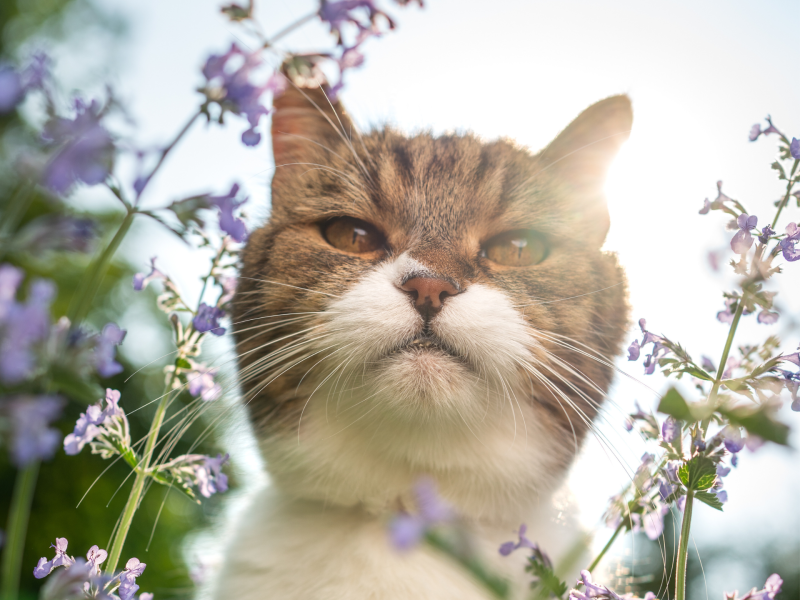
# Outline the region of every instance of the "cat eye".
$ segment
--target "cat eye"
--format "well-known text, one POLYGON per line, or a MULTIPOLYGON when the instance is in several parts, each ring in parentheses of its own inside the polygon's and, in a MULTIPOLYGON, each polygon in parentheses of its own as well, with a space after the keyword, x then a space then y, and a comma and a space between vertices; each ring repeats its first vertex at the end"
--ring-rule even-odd
POLYGON ((322 229, 323 235, 330 245, 339 250, 355 253, 366 253, 378 250, 385 246, 385 238, 376 227, 364 221, 350 217, 337 217, 323 224, 322 229))
POLYGON ((547 257, 549 250, 546 238, 540 233, 529 230, 513 230, 496 236, 482 245, 481 255, 498 264, 506 266, 519 267, 532 266, 540 263, 547 257))

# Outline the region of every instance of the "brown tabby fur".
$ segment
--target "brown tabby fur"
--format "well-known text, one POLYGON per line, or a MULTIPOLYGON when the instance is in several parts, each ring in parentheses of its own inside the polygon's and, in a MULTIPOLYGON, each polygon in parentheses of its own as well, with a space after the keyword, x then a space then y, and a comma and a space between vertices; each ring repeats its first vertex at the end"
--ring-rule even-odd
MULTIPOLYGON (((631 106, 627 96, 610 97, 590 107, 541 152, 536 155, 508 140, 486 142, 471 134, 436 136, 427 132, 408 137, 389 127, 358 135, 340 104, 331 105, 320 90, 290 89, 275 101, 272 129, 276 170, 272 185, 272 211, 267 224, 253 233, 243 254, 242 276, 233 309, 244 395, 259 435, 272 435, 297 429, 299 416, 314 385, 327 374, 319 354, 292 366, 291 359, 261 373, 267 355, 297 339, 291 335, 324 321, 323 315, 315 315, 274 328, 252 329, 267 322, 264 317, 321 311, 385 258, 406 252, 463 291, 477 282, 506 292, 534 330, 569 337, 571 345, 610 362, 619 352, 628 320, 625 279, 614 255, 599 251, 610 223, 602 189, 607 166, 631 129, 631 106), (533 229, 546 235, 552 248, 546 260, 535 266, 520 268, 497 266, 479 255, 481 244, 493 236, 512 229, 533 229), (322 236, 321 223, 336 216, 350 216, 372 223, 386 236, 389 249, 365 255, 349 254, 332 248, 322 236)), ((593 419, 612 380, 612 367, 581 353, 543 339, 542 345, 596 385, 596 389, 559 368, 567 380, 593 400, 588 402, 563 382, 549 378, 574 401, 576 408, 563 405, 549 389, 532 379, 528 402, 543 405, 555 430, 552 439, 562 446, 564 468, 590 426, 578 411, 593 419)))

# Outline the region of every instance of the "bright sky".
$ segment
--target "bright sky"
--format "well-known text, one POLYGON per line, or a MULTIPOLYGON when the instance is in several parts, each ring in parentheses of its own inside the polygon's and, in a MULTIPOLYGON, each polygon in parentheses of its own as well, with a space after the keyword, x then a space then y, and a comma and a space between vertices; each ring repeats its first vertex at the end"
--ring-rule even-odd
MULTIPOLYGON (((471 130, 488 139, 506 135, 535 150, 542 147, 585 107, 609 94, 629 93, 634 101, 634 131, 613 168, 607 188, 613 224, 606 248, 617 251, 629 277, 634 318, 646 317, 651 328, 685 344, 693 355, 719 356, 728 329, 713 318, 722 303, 719 291, 733 282, 728 273, 713 274, 705 257, 709 249, 725 249, 732 233, 724 231, 724 218, 696 214, 705 197, 715 198, 717 179, 723 180, 725 193, 742 201, 764 223, 781 188, 769 169, 776 147, 774 138, 748 143, 749 127, 769 113, 786 133, 800 136, 800 80, 796 72, 800 5, 797 1, 685 0, 666 3, 627 1, 428 0, 425 10, 383 4, 398 20, 398 31, 366 44, 366 66, 349 74, 343 100, 362 127, 389 121, 404 130, 471 130)), ((225 50, 238 31, 219 15, 217 1, 208 0, 102 0, 110 9, 124 12, 132 22, 131 37, 122 48, 121 68, 109 75, 139 123, 143 141, 163 142, 178 129, 196 105, 200 66, 209 52, 225 50)), ((800 540, 796 455, 769 447, 756 455, 744 455, 740 469, 725 482, 731 499, 724 520, 704 507, 697 511, 696 535, 743 541, 774 534, 800 540)), ((267 214, 271 158, 266 145, 247 150, 237 141, 244 123, 231 117, 226 129, 197 127, 150 190, 155 204, 195 191, 226 190, 234 180, 242 182, 251 196, 254 223, 267 214)), ((624 481, 625 473, 590 442, 572 477, 589 525, 597 522, 607 499, 624 481)), ((783 318, 775 327, 756 326, 752 317, 742 329, 742 339, 763 339, 768 332, 781 334, 790 352, 800 340, 797 328, 787 330, 790 315, 800 316, 796 292, 800 263, 778 278, 783 318)), ((272 33, 315 8, 314 0, 259 1, 259 20, 272 33)), ((187 263, 178 245, 151 240, 143 252, 141 236, 127 250, 144 264, 152 252, 151 242, 163 247, 164 267, 187 263)), ((312 23, 286 40, 287 49, 326 48, 329 42, 322 27, 312 23)), ((93 54, 106 46, 88 38, 83 49, 61 58, 65 71, 91 68, 93 54)), ((627 412, 636 398, 649 407, 655 398, 639 385, 620 384, 613 397, 627 412)), ((620 429, 621 413, 609 411, 611 438, 632 446, 626 455, 633 465, 642 450, 620 429)), ((665 389, 661 375, 643 378, 640 364, 619 366, 654 389, 665 389)), ((785 417, 798 423, 800 416, 786 411, 785 417)), ((183 276, 188 285, 194 275, 187 269, 183 276)), ((141 235, 152 236, 152 228, 140 228, 141 235)), ((732 582, 745 589, 755 582, 732 582)), ((797 207, 787 211, 797 221, 797 207)))

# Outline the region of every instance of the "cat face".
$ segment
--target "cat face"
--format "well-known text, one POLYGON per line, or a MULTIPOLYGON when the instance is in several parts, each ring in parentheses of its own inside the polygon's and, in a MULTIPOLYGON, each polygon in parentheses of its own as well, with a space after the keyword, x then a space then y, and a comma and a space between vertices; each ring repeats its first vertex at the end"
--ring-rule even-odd
MULTIPOLYGON (((387 128, 358 136, 340 105, 331 106, 318 90, 291 89, 275 101, 272 130, 276 165, 269 222, 252 235, 245 250, 234 316, 244 396, 259 434, 265 441, 291 438, 296 448, 321 444, 324 437, 344 454, 356 447, 431 471, 451 459, 454 447, 489 445, 501 455, 522 440, 534 455, 549 457, 541 472, 559 473, 568 464, 596 414, 611 380, 613 357, 618 353, 628 318, 624 278, 613 256, 600 251, 609 223, 602 188, 607 167, 631 128, 631 108, 626 96, 611 97, 590 107, 537 156, 507 140, 485 142, 472 135, 404 135, 387 128)), ((271 462, 293 462, 283 454, 271 462)))

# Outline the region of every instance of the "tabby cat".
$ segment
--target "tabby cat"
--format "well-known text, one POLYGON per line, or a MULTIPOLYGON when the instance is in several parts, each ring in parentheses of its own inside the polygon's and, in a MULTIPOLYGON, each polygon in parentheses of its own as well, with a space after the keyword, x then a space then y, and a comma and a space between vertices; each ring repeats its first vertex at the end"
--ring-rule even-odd
POLYGON ((339 103, 330 104, 321 90, 291 88, 275 101, 271 132, 276 169, 272 184, 272 208, 268 223, 253 233, 243 253, 241 280, 233 306, 242 389, 272 481, 241 514, 213 595, 226 600, 283 599, 326 600, 366 599, 469 600, 489 597, 480 585, 446 557, 423 545, 402 554, 391 546, 385 527, 392 514, 417 510, 412 489, 421 476, 433 479, 442 498, 455 508, 488 564, 511 579, 518 595, 526 588, 522 552, 503 559, 496 550, 524 521, 530 537, 558 559, 576 539, 560 487, 608 389, 629 317, 624 277, 614 255, 600 250, 610 224, 603 189, 607 168, 632 127, 631 105, 626 95, 606 98, 587 109, 538 155, 507 140, 485 141, 473 135, 421 133, 410 137, 388 127, 360 135, 339 103))

